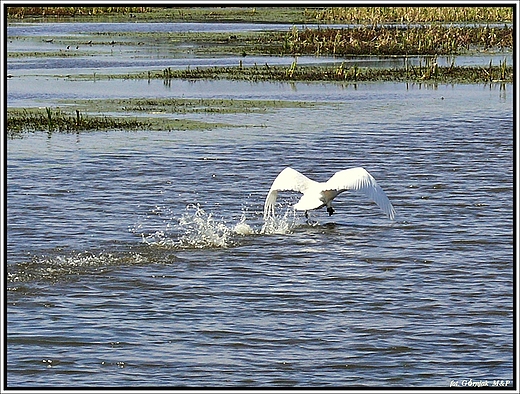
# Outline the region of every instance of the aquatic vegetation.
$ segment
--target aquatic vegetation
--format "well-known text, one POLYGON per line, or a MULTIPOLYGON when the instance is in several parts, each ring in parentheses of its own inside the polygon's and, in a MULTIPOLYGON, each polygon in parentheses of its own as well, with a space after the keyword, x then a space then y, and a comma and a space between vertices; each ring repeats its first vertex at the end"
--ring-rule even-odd
POLYGON ((7 136, 13 137, 25 132, 43 131, 50 132, 63 132, 68 133, 90 131, 125 130, 209 130, 219 127, 255 127, 255 125, 231 124, 172 117, 172 116, 196 113, 222 114, 264 112, 274 109, 283 108, 290 108, 313 107, 320 104, 293 101, 273 100, 204 99, 203 99, 171 98, 130 98, 122 99, 62 100, 63 106, 69 108, 72 104, 76 109, 70 113, 58 108, 47 107, 43 109, 29 108, 22 109, 9 107, 7 115, 7 136), (130 112, 142 112, 142 115, 130 118, 124 115, 130 112), (104 112, 112 115, 99 115, 104 112))
MULTIPOLYGON (((177 114, 181 115, 195 113, 210 113, 227 114, 244 113, 265 112, 269 110, 281 108, 291 108, 314 107, 319 103, 313 103, 278 100, 253 100, 210 98, 128 98, 126 99, 103 99, 81 100, 74 100, 73 104, 90 112, 106 111, 111 112, 149 112, 156 115, 161 114, 177 114)), ((63 101, 64 106, 72 103, 67 101, 63 101)))
MULTIPOLYGON (((388 56, 462 54, 469 54, 479 51, 513 51, 513 26, 489 26, 469 27, 433 25, 428 26, 372 27, 340 28, 300 29, 293 27, 287 31, 267 32, 239 32, 232 34, 220 32, 107 32, 93 33, 80 39, 76 37, 59 37, 53 38, 54 47, 44 51, 7 51, 8 58, 33 57, 75 57, 96 55, 96 51, 112 50, 113 46, 130 47, 158 47, 162 50, 166 45, 171 56, 185 56, 187 46, 192 55, 209 57, 213 56, 288 55, 296 56, 303 55, 322 56, 381 55, 388 56), (69 45, 78 49, 70 50, 64 49, 69 45)), ((168 76, 169 69, 165 68, 164 73, 168 76)))
MULTIPOLYGON (((101 99, 97 100, 86 100, 62 101, 65 106, 74 105, 77 109, 72 112, 66 112, 58 108, 51 108, 47 107, 43 109, 27 108, 9 108, 7 114, 6 130, 8 137, 12 138, 26 132, 33 132, 42 131, 50 133, 56 132, 73 133, 91 131, 123 130, 127 131, 150 130, 209 130, 221 127, 252 127, 256 125, 237 125, 224 123, 172 117, 173 115, 199 112, 216 113, 231 113, 264 111, 269 107, 285 107, 290 102, 260 101, 249 100, 177 99, 122 99, 112 100, 101 99), (128 112, 149 112, 140 116, 128 117, 128 112), (110 115, 98 114, 107 111, 110 115)), ((303 106, 300 102, 292 106, 303 106)))
MULTIPOLYGON (((437 57, 433 56, 416 66, 410 65, 400 68, 385 69, 353 66, 347 66, 344 61, 340 65, 312 66, 299 66, 296 60, 289 66, 271 66, 266 63, 262 66, 257 65, 250 67, 237 66, 233 67, 213 67, 177 70, 170 69, 166 74, 163 70, 157 70, 131 74, 103 76, 106 78, 143 79, 165 79, 165 83, 172 79, 186 79, 190 80, 205 79, 225 79, 232 80, 265 81, 273 80, 280 81, 345 81, 349 82, 364 81, 390 81, 417 82, 428 80, 451 83, 458 82, 467 83, 498 82, 512 82, 513 67, 505 64, 505 61, 498 66, 481 67, 439 66, 436 61, 437 57)), ((81 76, 86 79, 89 76, 81 76)))
POLYGON ((181 7, 113 7, 51 7, 8 7, 7 14, 10 19, 36 18, 45 17, 73 18, 80 19, 107 18, 121 20, 136 20, 182 22, 251 22, 256 23, 263 22, 270 23, 274 22, 297 23, 303 23, 312 21, 306 16, 304 7, 181 7))
MULTIPOLYGON (((234 55, 238 56, 259 55, 302 55, 325 56, 370 55, 434 55, 468 53, 478 50, 513 50, 513 25, 493 26, 458 26, 434 24, 433 25, 371 26, 361 26, 345 28, 299 28, 295 26, 286 31, 258 32, 242 32, 233 34, 217 32, 191 32, 173 33, 169 32, 137 33, 122 32, 116 34, 124 39, 117 43, 124 45, 131 43, 130 38, 154 47, 158 43, 171 45, 174 52, 180 44, 189 45, 192 52, 201 55, 234 55)), ((181 45, 179 51, 185 51, 181 45)), ((110 33, 110 41, 114 35, 110 33)), ((108 33, 97 33, 103 35, 108 33)))
POLYGON ((270 42, 281 41, 281 53, 295 55, 332 55, 336 56, 355 55, 431 55, 454 54, 478 48, 485 50, 493 48, 513 50, 513 26, 498 28, 485 26, 477 27, 466 27, 431 25, 432 26, 400 27, 387 27, 383 26, 334 29, 330 28, 320 29, 312 29, 308 28, 301 30, 295 27, 286 33, 273 34, 274 38, 270 38, 270 42))
POLYGON ((142 129, 149 126, 146 121, 134 119, 103 116, 86 116, 82 114, 77 109, 74 115, 63 112, 58 108, 54 109, 46 107, 44 112, 40 110, 16 109, 9 109, 7 117, 7 134, 11 136, 21 132, 30 131, 65 132, 72 132, 96 130, 108 130, 121 129, 128 130, 142 129))
POLYGON ((6 55, 10 58, 26 58, 30 57, 41 58, 45 57, 46 58, 66 58, 86 56, 87 55, 85 51, 75 51, 60 50, 56 51, 46 51, 48 52, 38 51, 33 52, 25 51, 21 51, 17 52, 13 51, 9 51, 6 55))
POLYGON ((70 133, 92 131, 124 130, 128 131, 135 130, 205 130, 217 127, 230 126, 226 124, 205 122, 187 119, 177 119, 150 117, 129 118, 124 116, 122 112, 120 116, 94 115, 85 115, 76 109, 75 114, 63 112, 59 108, 55 109, 46 107, 44 111, 37 109, 8 109, 6 127, 7 135, 12 138, 25 132, 45 131, 49 133, 58 132, 70 133))
POLYGON ((498 67, 493 67, 491 59, 489 65, 487 69, 483 68, 482 67, 482 71, 488 76, 489 82, 497 81, 496 80, 500 81, 504 81, 512 79, 512 70, 510 72, 505 59, 503 62, 501 61, 498 67), (496 77, 498 73, 498 78, 496 77))

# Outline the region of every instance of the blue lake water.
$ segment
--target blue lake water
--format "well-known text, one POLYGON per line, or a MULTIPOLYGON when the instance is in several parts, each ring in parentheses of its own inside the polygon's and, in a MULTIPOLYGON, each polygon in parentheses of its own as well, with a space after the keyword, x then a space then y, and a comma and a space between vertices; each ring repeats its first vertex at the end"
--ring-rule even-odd
POLYGON ((7 81, 8 105, 60 105, 59 99, 138 97, 209 97, 303 101, 315 105, 298 108, 270 108, 258 113, 185 115, 191 118, 234 125, 202 131, 117 131, 64 134, 37 132, 7 142, 7 387, 334 387, 445 387, 466 381, 513 381, 513 85, 445 85, 376 83, 354 84, 255 83, 220 81, 174 81, 167 87, 160 81, 76 81, 27 75, 7 81), (277 225, 264 228, 263 204, 274 177, 288 165, 321 182, 342 169, 363 165, 378 181, 397 211, 396 219, 390 222, 374 204, 353 191, 336 197, 333 217, 323 209, 311 215, 316 224, 307 224, 302 213, 293 213, 295 193, 279 193, 277 225))
MULTIPOLYGON (((248 126, 193 132, 99 132, 65 135, 39 133, 8 141, 8 383, 14 386, 39 385, 265 386, 280 385, 447 386, 453 378, 512 379, 512 178, 512 116, 510 95, 496 88, 468 85, 423 89, 394 85, 366 84, 356 89, 330 85, 316 91, 317 108, 272 110, 264 114, 227 115, 248 126), (316 179, 325 180, 337 170, 362 165, 380 182, 398 212, 395 222, 389 221, 373 204, 354 194, 338 196, 335 215, 329 218, 324 211, 313 216, 320 224, 308 226, 302 216, 292 216, 289 204, 296 202, 291 194, 282 195, 279 216, 286 214, 285 225, 272 234, 261 233, 263 200, 277 172, 289 165, 316 179), (243 235, 233 231, 240 222, 250 227, 243 235)), ((278 85, 277 97, 309 100, 309 86, 278 85)), ((263 96, 263 85, 249 86, 263 96)))

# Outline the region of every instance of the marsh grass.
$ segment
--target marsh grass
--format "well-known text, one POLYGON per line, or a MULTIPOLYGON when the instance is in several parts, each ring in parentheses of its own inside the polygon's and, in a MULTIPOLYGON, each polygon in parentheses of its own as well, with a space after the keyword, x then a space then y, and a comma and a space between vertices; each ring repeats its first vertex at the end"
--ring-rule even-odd
POLYGON ((187 46, 193 55, 202 56, 211 56, 286 55, 297 56, 302 55, 342 57, 356 55, 434 55, 469 54, 480 51, 513 51, 513 29, 512 24, 468 26, 433 23, 435 24, 390 26, 386 25, 371 25, 341 28, 299 28, 295 26, 285 31, 271 31, 237 32, 232 34, 224 32, 104 32, 92 33, 80 40, 76 37, 47 37, 42 39, 52 40, 55 50, 50 49, 44 52, 7 52, 8 57, 58 57, 93 56, 97 54, 95 47, 102 52, 115 47, 158 47, 162 50, 167 49, 172 54, 185 55, 187 46), (75 50, 65 50, 69 46, 75 50))
POLYGON ((122 14, 124 15, 129 14, 151 12, 155 7, 115 7, 111 6, 107 7, 84 7, 62 6, 57 6, 37 7, 33 6, 27 7, 9 7, 7 9, 7 16, 10 18, 22 19, 29 16, 48 17, 68 17, 91 16, 122 14))
POLYGON ((488 50, 494 48, 501 50, 513 48, 513 28, 506 26, 501 28, 485 26, 475 27, 463 27, 436 25, 415 27, 387 27, 383 26, 335 29, 326 28, 322 29, 307 29, 300 30, 294 26, 289 32, 271 38, 272 43, 281 42, 282 54, 299 55, 313 55, 317 56, 326 55, 342 56, 351 55, 438 55, 455 54, 475 49, 488 50))
POLYGON ((85 116, 77 109, 74 114, 62 112, 59 108, 53 109, 47 106, 43 111, 40 109, 8 109, 6 126, 7 134, 12 135, 23 132, 32 131, 63 132, 67 133, 83 131, 96 131, 115 130, 119 129, 126 130, 134 130, 149 127, 148 122, 134 119, 104 116, 85 116))
MULTIPOLYGON (((313 66, 299 66, 296 58, 290 66, 271 66, 267 64, 246 67, 240 66, 226 67, 190 68, 179 70, 154 70, 132 74, 97 76, 97 78, 132 79, 162 79, 167 86, 174 79, 199 80, 224 79, 230 80, 263 81, 299 81, 303 82, 322 81, 389 81, 418 82, 426 80, 434 80, 439 82, 456 83, 512 82, 513 68, 502 61, 497 67, 491 64, 487 67, 469 67, 455 66, 452 62, 451 66, 438 66, 436 55, 419 62, 418 67, 407 63, 401 68, 385 69, 351 66, 344 62, 339 65, 313 66)), ((84 74, 81 78, 92 78, 84 74)))
POLYGON ((409 23, 454 22, 462 23, 475 22, 512 22, 513 12, 513 7, 476 7, 472 6, 460 7, 434 7, 430 6, 416 7, 269 7, 262 6, 254 7, 138 7, 89 7, 59 6, 37 7, 33 6, 25 7, 16 7, 8 6, 7 11, 7 17, 11 19, 19 19, 35 17, 70 18, 94 18, 105 17, 135 20, 185 22, 263 22, 270 23, 274 22, 283 23, 345 23, 373 25, 387 23, 409 23))
POLYGON ((46 132, 50 134, 57 132, 66 133, 119 130, 131 131, 146 130, 160 130, 201 131, 224 127, 256 127, 260 125, 242 124, 232 124, 190 119, 182 116, 193 113, 220 114, 264 112, 272 109, 281 108, 311 106, 317 105, 290 101, 268 100, 183 99, 179 98, 155 99, 106 99, 62 101, 65 106, 69 107, 73 105, 77 108, 72 112, 66 112, 58 108, 47 107, 43 109, 31 108, 8 108, 6 126, 7 136, 13 138, 27 132, 46 132), (107 112, 113 115, 93 115, 93 113, 107 112), (141 113, 133 117, 128 117, 128 113, 141 113))
POLYGON ((36 7, 8 7, 7 14, 9 19, 40 18, 74 18, 78 20, 112 20, 123 21, 127 20, 155 22, 159 21, 180 22, 215 22, 286 23, 307 23, 312 21, 305 13, 305 8, 301 7, 183 7, 176 6, 170 7, 57 7, 36 7))
POLYGON ((513 14, 513 7, 474 7, 470 6, 460 7, 454 7, 446 6, 440 7, 425 6, 421 7, 328 7, 324 9, 306 9, 305 16, 319 22, 338 23, 369 24, 374 25, 388 23, 418 23, 441 22, 456 22, 460 23, 477 22, 512 22, 513 14))
POLYGON ((313 102, 288 101, 282 100, 243 100, 239 99, 187 98, 127 98, 119 99, 63 100, 59 102, 68 108, 75 106, 75 111, 65 112, 58 108, 47 107, 43 109, 32 108, 24 109, 14 108, 8 109, 7 120, 7 135, 12 138, 19 136, 26 132, 34 132, 43 131, 51 134, 55 132, 73 133, 91 131, 125 130, 129 131, 148 130, 164 130, 201 131, 224 127, 263 127, 257 124, 232 124, 189 119, 184 115, 197 114, 223 114, 260 113, 285 108, 310 108, 321 104, 313 102), (117 115, 93 115, 91 114, 105 112, 117 115), (129 118, 127 113, 136 113, 135 118, 129 118))
POLYGON ((365 55, 436 55, 465 53, 477 50, 513 50, 513 26, 505 24, 501 26, 459 26, 432 24, 431 25, 375 26, 361 26, 349 28, 299 28, 295 26, 286 31, 270 32, 244 32, 231 34, 215 32, 149 33, 116 33, 124 39, 120 45, 132 44, 133 40, 144 41, 151 45, 158 43, 163 45, 170 44, 173 51, 181 44, 191 44, 193 53, 208 55, 246 55, 251 54, 266 55, 299 55, 330 56, 365 55))

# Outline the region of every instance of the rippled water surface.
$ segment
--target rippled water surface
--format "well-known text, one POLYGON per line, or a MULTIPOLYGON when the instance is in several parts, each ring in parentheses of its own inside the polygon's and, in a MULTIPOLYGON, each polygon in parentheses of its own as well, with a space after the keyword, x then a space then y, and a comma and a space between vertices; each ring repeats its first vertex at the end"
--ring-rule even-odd
POLYGON ((11 387, 51 386, 92 388, 97 386, 170 387, 296 386, 449 387, 452 382, 513 380, 513 128, 512 85, 416 85, 371 83, 355 85, 218 82, 186 82, 108 81, 104 83, 59 81, 61 85, 21 83, 8 81, 8 102, 41 101, 45 106, 59 98, 138 97, 197 97, 248 98, 313 102, 313 107, 268 109, 264 112, 241 114, 192 114, 192 118, 234 125, 206 131, 121 131, 62 134, 39 132, 7 141, 7 385, 11 387), (298 196, 288 192, 280 193, 277 222, 266 227, 262 215, 264 200, 275 176, 288 165, 317 180, 325 180, 338 170, 362 165, 377 179, 397 210, 396 221, 389 221, 376 206, 357 193, 344 193, 335 199, 335 214, 329 217, 324 209, 312 214, 313 225, 291 209, 298 196))

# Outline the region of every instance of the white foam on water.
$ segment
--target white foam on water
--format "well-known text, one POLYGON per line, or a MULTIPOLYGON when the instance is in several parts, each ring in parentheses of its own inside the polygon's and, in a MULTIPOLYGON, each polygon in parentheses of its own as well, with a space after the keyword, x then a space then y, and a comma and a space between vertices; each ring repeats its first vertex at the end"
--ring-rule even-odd
POLYGON ((247 214, 243 212, 237 224, 230 223, 223 218, 216 218, 213 213, 207 213, 199 204, 186 206, 186 210, 177 220, 173 217, 166 223, 164 228, 149 234, 141 234, 143 242, 149 245, 175 249, 182 249, 225 248, 235 246, 239 243, 239 237, 262 234, 283 234, 290 233, 297 224, 296 215, 292 209, 288 209, 283 216, 270 218, 261 226, 252 224, 248 221, 247 214), (176 225, 171 223, 177 221, 176 225))
POLYGON ((179 247, 208 248, 221 248, 230 246, 232 242, 231 238, 233 233, 232 229, 228 227, 224 221, 215 220, 211 213, 206 213, 199 205, 187 207, 187 212, 183 214, 179 221, 179 225, 184 232, 179 239, 179 247))
POLYGON ((234 226, 233 231, 235 233, 239 235, 244 235, 242 236, 256 234, 257 232, 247 223, 246 222, 246 216, 247 215, 243 214, 239 222, 234 226))

